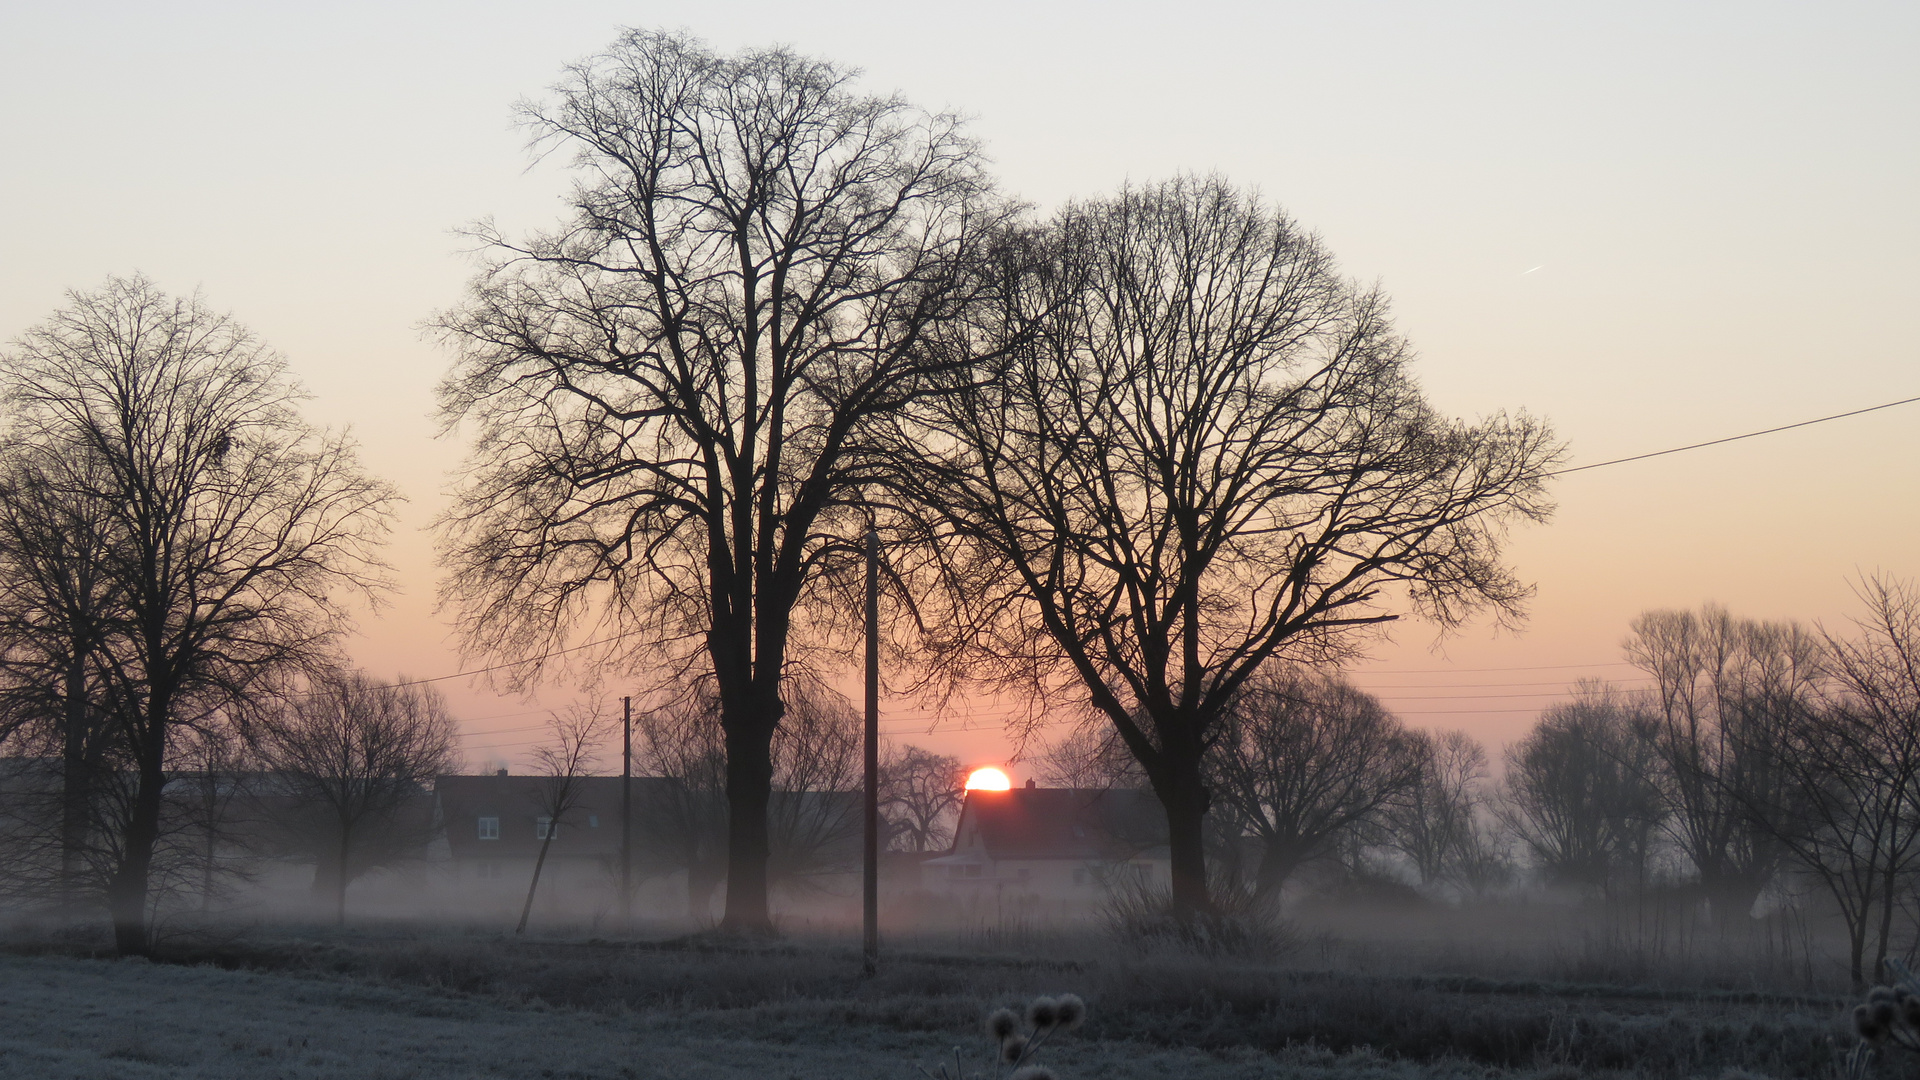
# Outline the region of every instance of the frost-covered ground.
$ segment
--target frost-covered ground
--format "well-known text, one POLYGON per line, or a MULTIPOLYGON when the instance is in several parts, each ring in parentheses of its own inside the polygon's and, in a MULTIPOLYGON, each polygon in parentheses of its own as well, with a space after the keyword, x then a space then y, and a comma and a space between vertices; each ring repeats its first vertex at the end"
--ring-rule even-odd
MULTIPOLYGON (((474 1077, 555 1078, 752 1078, 758 1080, 918 1077, 916 1067, 951 1053, 952 1036, 829 1023, 813 1016, 798 1024, 763 1017, 744 1027, 737 1019, 701 1011, 605 1012, 516 1004, 418 989, 380 987, 334 979, 121 961, 0 956, 0 1076, 60 1080, 135 1080, 139 1078, 426 1080, 474 1077)), ((1515 1076, 1464 1064, 1419 1067, 1385 1062, 1364 1053, 1338 1056, 1305 1048, 1273 1054, 1242 1050, 1216 1054, 1066 1036, 1043 1056, 1064 1080, 1164 1078, 1515 1076)), ((966 1045, 974 1065, 981 1042, 966 1045)))

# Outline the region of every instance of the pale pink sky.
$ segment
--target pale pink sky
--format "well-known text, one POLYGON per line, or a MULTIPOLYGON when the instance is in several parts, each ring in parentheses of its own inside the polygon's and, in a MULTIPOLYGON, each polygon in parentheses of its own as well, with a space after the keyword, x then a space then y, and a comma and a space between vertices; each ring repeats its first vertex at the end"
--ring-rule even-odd
MULTIPOLYGON (((289 355, 320 421, 354 428, 372 465, 411 497, 390 555, 407 587, 353 645, 373 672, 435 675, 462 669, 432 602, 437 574, 425 533, 460 444, 434 438, 431 391, 448 360, 416 327, 456 299, 469 270, 453 228, 487 214, 516 229, 552 223, 565 176, 555 163, 530 166, 508 106, 553 82, 562 64, 605 46, 619 24, 684 26, 725 48, 781 41, 867 70, 867 87, 970 113, 1008 188, 1040 206, 1185 169, 1217 171, 1260 189, 1324 235, 1351 275, 1383 283, 1423 358, 1419 370, 1434 401, 1460 416, 1521 407, 1552 418, 1581 464, 1920 395, 1920 64, 1920 7, 1907 3, 1284 4, 1003 3, 920 5, 720 3, 700 4, 11 5, 0 16, 0 338, 10 338, 57 308, 63 291, 140 269, 174 292, 199 288, 289 355)), ((1508 741, 1579 676, 1632 677, 1617 661, 1626 621, 1641 610, 1721 601, 1744 615, 1840 622, 1852 608, 1849 580, 1865 570, 1920 577, 1920 406, 1564 478, 1555 522, 1514 536, 1512 561, 1540 589, 1529 625, 1517 636, 1472 626, 1435 649, 1429 628, 1408 624, 1355 675, 1413 722, 1508 741)), ((458 682, 443 684, 467 723, 470 761, 516 760, 542 719, 538 705, 458 682)), ((993 707, 913 739, 983 761, 1006 756, 993 707)), ((890 730, 925 726, 890 707, 890 730)))

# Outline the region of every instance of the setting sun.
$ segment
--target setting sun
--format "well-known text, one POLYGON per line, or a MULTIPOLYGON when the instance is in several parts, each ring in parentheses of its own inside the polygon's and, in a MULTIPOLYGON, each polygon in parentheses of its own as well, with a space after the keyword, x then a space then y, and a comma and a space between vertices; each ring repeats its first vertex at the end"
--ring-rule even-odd
POLYGON ((1011 781, 1005 772, 998 768, 984 767, 971 772, 966 782, 966 789, 971 790, 985 790, 1004 791, 1011 789, 1011 781))

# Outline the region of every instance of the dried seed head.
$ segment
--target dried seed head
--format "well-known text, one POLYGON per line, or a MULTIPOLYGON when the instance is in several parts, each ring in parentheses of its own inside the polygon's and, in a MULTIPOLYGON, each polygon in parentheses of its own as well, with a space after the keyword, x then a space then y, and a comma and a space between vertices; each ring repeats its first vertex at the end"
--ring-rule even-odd
POLYGON ((1902 1021, 1909 1027, 1920 1031, 1920 997, 1909 996, 1902 999, 1899 1006, 1902 1021))
POLYGON ((986 1019, 985 1028, 988 1035, 997 1042, 1003 1042, 1018 1030, 1019 1022, 1018 1017, 1010 1009, 1003 1008, 993 1011, 986 1019))
POLYGON ((1891 1000, 1882 999, 1870 1003, 1869 1007, 1872 1018, 1876 1026, 1883 1029, 1892 1027, 1898 1017, 1898 1009, 1891 1000))
POLYGON ((1008 1080, 1056 1080, 1055 1074, 1049 1069, 1042 1066, 1026 1066, 1014 1072, 1008 1080))
POLYGON ((1872 1009, 1867 1005, 1863 1004, 1856 1007, 1853 1013, 1854 1028, 1859 1037, 1869 1042, 1878 1043, 1886 1037, 1886 1029, 1876 1022, 1872 1009))
POLYGON ((1028 1023, 1037 1030, 1051 1028, 1058 1020, 1057 1004, 1052 997, 1041 996, 1036 998, 1029 1004, 1026 1015, 1028 1023))
POLYGON ((1086 1004, 1078 995, 1068 993, 1058 996, 1055 1001, 1057 1023, 1064 1029, 1071 1030, 1078 1027, 1086 1017, 1086 1004))
POLYGON ((1867 996, 1867 1002, 1872 1003, 1895 1000, 1896 995, 1892 987, 1882 985, 1878 985, 1871 988, 1867 996))
POLYGON ((1001 1054, 1002 1060, 1008 1063, 1019 1062, 1024 1055, 1029 1041, 1025 1035, 1014 1034, 1005 1038, 1001 1044, 1001 1054))

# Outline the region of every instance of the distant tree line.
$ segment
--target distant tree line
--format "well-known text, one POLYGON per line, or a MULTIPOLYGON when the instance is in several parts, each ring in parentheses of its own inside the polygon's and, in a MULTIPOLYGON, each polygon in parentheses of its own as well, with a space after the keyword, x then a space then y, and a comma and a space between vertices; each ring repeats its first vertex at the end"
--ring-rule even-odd
MULTIPOLYGON (((1725 929, 1747 923, 1767 889, 1821 894, 1844 925, 1855 982, 1876 974, 1891 949, 1910 947, 1920 928, 1920 589, 1892 579, 1869 579, 1860 590, 1867 611, 1849 634, 1736 617, 1721 607, 1646 613, 1633 622, 1624 650, 1652 685, 1630 690, 1588 681, 1573 688, 1572 700, 1545 710, 1530 732, 1507 748, 1501 777, 1491 776, 1487 751, 1466 734, 1411 731, 1367 694, 1334 677, 1303 669, 1265 669, 1231 705, 1207 766, 1215 803, 1210 828, 1217 884, 1271 902, 1303 865, 1334 865, 1346 874, 1386 870, 1437 896, 1473 901, 1519 885, 1528 872, 1539 886, 1616 899, 1656 891, 1691 898, 1701 914, 1725 929)), ((1057 743, 1042 768, 1051 781, 1072 786, 1141 785, 1138 769, 1098 728, 1084 727, 1057 743)))

